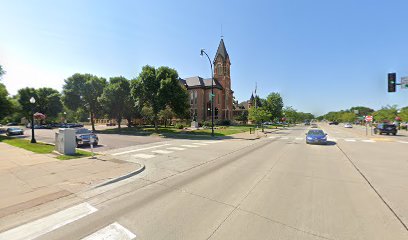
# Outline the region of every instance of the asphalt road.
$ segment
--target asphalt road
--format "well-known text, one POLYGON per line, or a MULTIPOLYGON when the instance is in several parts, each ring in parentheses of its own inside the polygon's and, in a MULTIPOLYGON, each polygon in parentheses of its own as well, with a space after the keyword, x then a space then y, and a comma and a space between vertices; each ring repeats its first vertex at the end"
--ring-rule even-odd
MULTIPOLYGON (((157 142, 166 140, 157 136, 133 136, 129 135, 109 134, 97 134, 99 139, 99 145, 93 148, 95 152, 103 152, 118 148, 121 148, 140 145, 157 142)), ((55 144, 55 134, 59 129, 35 129, 35 137, 37 141, 40 141, 55 144)), ((24 134, 27 138, 31 138, 31 130, 25 128, 24 134)), ((80 149, 90 150, 90 146, 81 146, 80 149)))
POLYGON ((248 141, 243 140, 201 141, 178 140, 117 149, 109 152, 112 156, 128 161, 136 161, 146 164, 145 172, 121 184, 111 186, 109 190, 97 195, 91 194, 82 196, 89 206, 81 205, 53 215, 38 213, 41 218, 34 223, 27 218, 8 232, 0 234, 0 239, 12 233, 15 238, 31 231, 45 229, 48 225, 51 230, 38 233, 39 239, 101 239, 105 236, 109 239, 286 239, 390 239, 394 240, 408 239, 408 184, 408 159, 406 138, 379 137, 363 137, 359 129, 344 129, 339 126, 321 125, 322 129, 329 133, 330 145, 306 145, 305 136, 306 128, 302 126, 280 131, 260 140, 248 141), (60 215, 82 216, 61 225, 60 215))

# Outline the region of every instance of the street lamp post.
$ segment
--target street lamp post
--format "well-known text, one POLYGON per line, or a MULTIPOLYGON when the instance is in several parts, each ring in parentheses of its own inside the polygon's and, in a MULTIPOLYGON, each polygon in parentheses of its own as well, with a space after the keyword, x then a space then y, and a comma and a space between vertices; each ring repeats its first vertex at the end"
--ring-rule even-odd
POLYGON ((36 105, 34 105, 36 101, 34 97, 31 97, 30 100, 29 100, 32 105, 31 119, 31 123, 32 133, 31 143, 36 143, 36 140, 34 134, 34 106, 36 105))
POLYGON ((211 136, 214 137, 214 106, 213 101, 214 93, 213 86, 214 76, 213 69, 213 65, 211 61, 211 60, 208 55, 205 51, 205 49, 201 49, 201 54, 200 54, 202 57, 204 53, 207 57, 210 63, 212 77, 211 80, 211 114, 211 123, 212 121, 211 128, 211 136))

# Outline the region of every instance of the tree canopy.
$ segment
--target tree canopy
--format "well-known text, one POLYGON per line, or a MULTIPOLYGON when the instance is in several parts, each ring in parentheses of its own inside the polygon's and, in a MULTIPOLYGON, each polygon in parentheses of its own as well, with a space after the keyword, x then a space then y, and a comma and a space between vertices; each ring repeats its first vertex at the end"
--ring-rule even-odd
POLYGON ((283 106, 283 102, 282 98, 279 93, 274 92, 272 93, 271 93, 267 96, 264 107, 265 107, 265 110, 269 111, 271 114, 271 119, 279 119, 281 118, 283 114, 282 110, 284 105, 283 106))

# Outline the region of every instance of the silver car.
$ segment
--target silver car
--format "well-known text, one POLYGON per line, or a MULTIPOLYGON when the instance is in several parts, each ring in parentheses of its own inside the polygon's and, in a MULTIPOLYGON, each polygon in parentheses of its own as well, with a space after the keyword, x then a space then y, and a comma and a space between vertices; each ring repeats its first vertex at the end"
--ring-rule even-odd
POLYGON ((93 146, 97 146, 98 144, 99 139, 98 139, 97 135, 90 130, 85 128, 77 128, 75 134, 76 132, 76 143, 77 147, 85 145, 90 145, 92 142, 93 146))

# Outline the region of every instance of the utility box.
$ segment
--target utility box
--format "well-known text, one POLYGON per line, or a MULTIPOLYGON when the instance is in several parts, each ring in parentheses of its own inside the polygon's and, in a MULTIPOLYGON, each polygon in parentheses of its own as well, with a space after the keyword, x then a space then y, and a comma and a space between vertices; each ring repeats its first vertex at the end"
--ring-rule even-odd
POLYGON ((75 129, 67 128, 59 128, 59 130, 55 135, 55 143, 56 151, 57 151, 62 154, 69 155, 74 155, 76 152, 76 150, 75 129))

